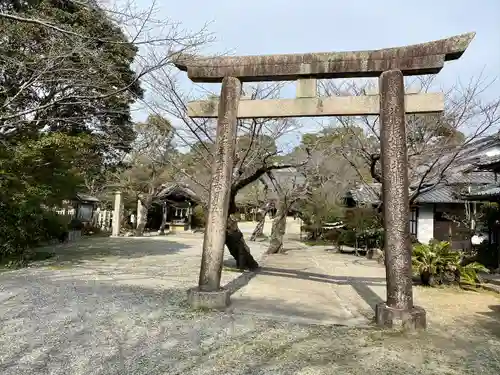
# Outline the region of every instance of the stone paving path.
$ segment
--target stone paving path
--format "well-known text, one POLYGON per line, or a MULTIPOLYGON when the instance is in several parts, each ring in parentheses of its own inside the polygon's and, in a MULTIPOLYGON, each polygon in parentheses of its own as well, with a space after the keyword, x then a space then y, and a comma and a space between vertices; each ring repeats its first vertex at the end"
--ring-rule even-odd
MULTIPOLYGON (((237 314, 249 314, 253 316, 287 322, 311 324, 366 327, 372 324, 376 304, 386 300, 386 279, 384 266, 375 261, 349 254, 336 253, 331 246, 309 246, 290 240, 285 247, 290 250, 285 254, 280 254, 267 257, 262 264, 262 269, 250 281, 248 285, 233 294, 230 311, 237 314)), ((458 291, 451 288, 437 288, 413 287, 414 304, 425 307, 428 314, 427 319, 430 326, 447 324, 451 321, 482 318, 486 316, 497 316, 500 311, 500 296, 486 293, 458 291)))
POLYGON ((274 255, 266 258, 262 268, 246 287, 240 290, 232 296, 231 311, 237 313, 248 313, 259 316, 303 323, 357 326, 368 326, 372 321, 375 304, 385 299, 385 269, 375 262, 345 254, 334 254, 325 247, 309 247, 302 245, 296 245, 296 249, 282 255, 274 255))

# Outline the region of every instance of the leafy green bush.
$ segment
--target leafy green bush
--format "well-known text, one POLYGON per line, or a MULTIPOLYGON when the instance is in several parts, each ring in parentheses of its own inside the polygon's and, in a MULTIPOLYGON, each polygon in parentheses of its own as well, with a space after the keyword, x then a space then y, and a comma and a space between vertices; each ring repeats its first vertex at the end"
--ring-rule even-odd
POLYGON ((451 249, 449 242, 444 242, 432 241, 428 244, 417 244, 413 246, 412 262, 413 270, 420 275, 421 280, 423 284, 432 286, 442 284, 450 284, 455 283, 460 284, 475 285, 482 282, 478 272, 488 272, 488 269, 478 262, 473 262, 466 265, 463 264, 464 257, 462 253, 451 249))
POLYGON ((191 223, 193 228, 204 228, 206 223, 206 213, 203 208, 202 206, 195 206, 193 210, 192 223, 191 223))
POLYGON ((365 246, 370 249, 382 249, 384 245, 384 241, 385 233, 383 228, 373 228, 367 230, 361 234, 361 238, 363 243, 367 245, 365 246))
POLYGON ((0 264, 15 265, 22 265, 29 261, 34 256, 32 249, 41 243, 52 239, 59 238, 66 229, 65 224, 57 214, 46 210, 34 202, 25 201, 14 204, 10 202, 0 202, 0 208, 4 215, 0 215, 0 264))
POLYGON ((384 232, 383 228, 378 228, 368 229, 362 232, 358 232, 350 228, 341 231, 339 236, 338 241, 340 245, 344 245, 352 247, 365 248, 371 249, 374 248, 383 248, 384 236, 384 232))
POLYGON ((13 141, 0 144, 0 263, 5 264, 24 264, 34 255, 33 248, 40 244, 53 239, 59 239, 67 229, 67 219, 50 211, 49 207, 54 207, 71 198, 82 181, 81 172, 89 162, 88 154, 91 150, 91 139, 85 135, 72 136, 62 133, 40 134, 33 132, 13 141))
MULTIPOLYGON (((343 215, 343 208, 339 202, 327 202, 319 193, 319 196, 315 195, 318 191, 316 191, 311 198, 306 201, 299 203, 300 218, 302 219, 304 223, 302 227, 302 230, 307 233, 307 238, 312 241, 320 239, 323 240, 328 240, 328 236, 330 236, 330 230, 323 229, 325 223, 337 222, 340 221, 343 215)), ((338 234, 331 234, 336 238, 338 234)))
POLYGON ((92 225, 87 225, 89 226, 84 226, 84 228, 82 230, 82 235, 87 236, 93 235, 97 235, 101 233, 102 231, 100 227, 92 225))
POLYGON ((384 233, 381 221, 381 216, 376 208, 368 207, 353 207, 345 209, 345 215, 344 222, 346 226, 346 231, 342 239, 343 244, 357 248, 381 248, 383 244, 384 233))
POLYGON ((330 242, 334 242, 334 243, 338 242, 339 238, 341 235, 342 229, 327 229, 329 230, 325 230, 322 236, 322 238, 326 241, 330 242))
POLYGON ((352 230, 348 229, 346 230, 342 230, 340 233, 338 240, 339 245, 343 245, 353 247, 357 246, 356 245, 356 233, 352 230))
POLYGON ((500 256, 499 244, 493 244, 488 241, 485 241, 481 244, 476 247, 476 254, 472 259, 482 264, 491 269, 498 269, 500 262, 499 256, 500 256))
POLYGON ((85 225, 84 224, 80 219, 74 218, 69 222, 68 226, 68 230, 83 230, 85 225))

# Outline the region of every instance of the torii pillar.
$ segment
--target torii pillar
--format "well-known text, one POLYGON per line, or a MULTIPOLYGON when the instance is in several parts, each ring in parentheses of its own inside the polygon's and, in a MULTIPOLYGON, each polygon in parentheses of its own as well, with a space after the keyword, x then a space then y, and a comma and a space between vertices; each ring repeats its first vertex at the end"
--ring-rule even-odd
POLYGON ((122 195, 120 191, 116 191, 114 194, 115 199, 114 204, 113 216, 112 221, 112 237, 118 237, 120 234, 122 215, 123 217, 123 210, 122 195))

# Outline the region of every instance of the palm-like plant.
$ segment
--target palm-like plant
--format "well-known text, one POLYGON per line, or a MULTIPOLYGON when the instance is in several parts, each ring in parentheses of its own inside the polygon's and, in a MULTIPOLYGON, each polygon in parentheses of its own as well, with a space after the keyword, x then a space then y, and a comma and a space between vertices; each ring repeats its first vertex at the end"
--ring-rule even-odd
POLYGON ((460 270, 461 282, 464 284, 472 285, 476 285, 477 282, 482 283, 482 279, 479 274, 481 272, 487 273, 490 271, 485 266, 477 262, 473 262, 464 266, 460 266, 460 270))
POLYGON ((432 285, 456 282, 462 284, 476 285, 481 280, 478 274, 480 272, 488 272, 488 269, 481 264, 476 262, 463 266, 462 263, 463 259, 463 255, 459 252, 452 250, 449 242, 444 242, 432 241, 428 244, 416 244, 413 248, 412 264, 414 272, 419 274, 424 285, 432 285))
POLYGON ((435 285, 435 276, 437 275, 442 263, 441 255, 445 249, 450 245, 443 241, 442 243, 418 244, 413 247, 412 265, 414 271, 420 275, 422 283, 425 285, 435 285))

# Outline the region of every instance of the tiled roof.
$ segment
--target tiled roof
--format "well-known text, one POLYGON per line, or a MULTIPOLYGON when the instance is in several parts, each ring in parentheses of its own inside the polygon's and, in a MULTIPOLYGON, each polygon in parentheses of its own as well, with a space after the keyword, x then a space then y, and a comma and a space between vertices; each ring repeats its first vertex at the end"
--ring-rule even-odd
POLYGON ((77 199, 81 201, 94 202, 99 202, 101 201, 97 198, 93 196, 87 194, 77 193, 76 196, 77 199))
POLYGON ((438 185, 430 190, 421 193, 415 200, 416 203, 460 203, 464 202, 463 198, 458 194, 456 186, 444 185, 438 185))
POLYGON ((158 197, 160 199, 167 197, 169 195, 174 194, 183 195, 187 198, 191 199, 193 201, 198 202, 199 198, 195 192, 188 186, 184 184, 174 183, 172 184, 164 185, 164 189, 159 192, 158 197))
MULTIPOLYGON (((435 187, 423 192, 417 197, 416 202, 423 203, 459 203, 464 202, 465 195, 460 194, 463 187, 468 186, 484 189, 484 185, 498 185, 496 173, 488 171, 479 171, 475 168, 480 164, 487 164, 500 163, 500 155, 488 157, 484 155, 490 150, 500 147, 499 134, 483 137, 467 144, 454 149, 443 152, 438 164, 434 166, 435 173, 431 173, 426 179, 423 188, 438 183, 435 187), (444 178, 438 174, 442 167, 447 169, 444 178)), ((357 202, 364 203, 376 203, 380 200, 381 184, 366 184, 350 190, 347 195, 357 202)), ((417 178, 410 185, 412 189, 416 189, 419 185, 421 179, 417 178)), ((488 190, 484 193, 493 194, 497 190, 488 190)), ((422 166, 421 175, 425 173, 426 167, 422 166)))
MULTIPOLYGON (((459 166, 456 166, 447 170, 444 177, 438 176, 433 176, 425 179, 425 185, 431 185, 437 182, 448 184, 485 184, 494 183, 496 180, 496 176, 494 172, 473 170, 473 166, 469 163, 465 163, 459 166)), ((420 179, 416 179, 411 185, 412 188, 416 188, 420 184, 420 179)))
POLYGON ((500 155, 494 155, 496 156, 486 157, 481 159, 477 162, 475 164, 478 168, 482 169, 486 169, 494 167, 499 164, 500 164, 500 155))
POLYGON ((488 186, 487 186, 472 190, 470 193, 464 195, 467 199, 480 198, 499 198, 500 196, 500 186, 496 185, 490 185, 488 186))
POLYGON ((500 195, 500 187, 494 187, 486 189, 476 192, 475 195, 485 196, 486 195, 491 196, 496 195, 500 195))
MULTIPOLYGON (((445 178, 444 182, 450 184, 476 182, 483 183, 490 183, 493 179, 491 172, 488 172, 484 175, 479 175, 472 171, 476 168, 477 163, 487 158, 487 153, 496 149, 500 146, 500 139, 498 134, 488 136, 479 138, 465 145, 460 145, 453 149, 443 150, 442 155, 437 155, 428 162, 432 164, 435 160, 435 157, 439 157, 438 163, 433 166, 433 170, 426 178, 426 184, 433 184, 443 179, 439 176, 440 170, 446 169, 445 178), (479 182, 477 178, 481 179, 479 182)), ((411 182, 412 186, 419 184, 420 177, 417 175, 415 180, 411 182)), ((425 165, 421 165, 419 174, 425 173, 427 168, 425 165)))
POLYGON ((380 202, 381 191, 382 185, 379 183, 364 183, 348 191, 348 196, 358 203, 367 204, 375 204, 380 202))
MULTIPOLYGON (((460 194, 460 185, 456 184, 452 185, 445 184, 441 184, 419 194, 415 200, 416 203, 461 203, 465 202, 465 195, 460 194)), ((356 202, 364 204, 374 204, 379 202, 381 194, 381 184, 375 183, 371 184, 366 184, 357 188, 349 190, 348 195, 350 197, 356 202)))
POLYGON ((479 162, 479 164, 487 164, 500 162, 500 153, 499 155, 489 156, 491 157, 486 157, 479 162))
POLYGON ((496 179, 495 173, 491 172, 471 172, 469 173, 461 173, 448 176, 444 179, 445 183, 450 184, 486 184, 495 183, 496 179))

